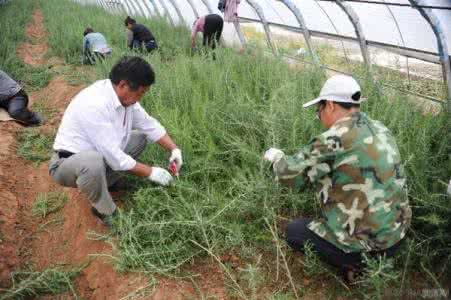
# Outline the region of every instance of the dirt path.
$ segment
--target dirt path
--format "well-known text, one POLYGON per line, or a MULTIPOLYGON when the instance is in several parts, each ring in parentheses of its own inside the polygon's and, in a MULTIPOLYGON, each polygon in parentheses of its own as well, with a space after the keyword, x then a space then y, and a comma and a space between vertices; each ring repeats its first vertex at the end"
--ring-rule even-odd
POLYGON ((33 21, 27 26, 26 30, 26 34, 30 42, 24 43, 18 47, 16 52, 18 57, 22 59, 26 63, 33 66, 37 66, 42 65, 46 63, 45 59, 45 55, 47 51, 48 47, 46 39, 46 32, 44 26, 43 20, 43 16, 42 11, 36 10, 33 15, 33 21))
MULTIPOLYGON (((62 188, 54 183, 48 173, 46 162, 37 167, 16 155, 16 136, 22 127, 14 122, 0 123, 0 248, 0 287, 8 286, 10 273, 30 262, 39 270, 58 265, 62 265, 74 267, 87 264, 76 280, 77 293, 84 299, 120 299, 137 291, 150 290, 146 296, 136 296, 132 299, 189 299, 197 298, 195 289, 191 283, 160 278, 155 286, 149 285, 148 278, 138 273, 118 273, 109 259, 105 258, 113 256, 113 247, 107 242, 88 239, 90 232, 105 233, 107 229, 91 214, 88 202, 76 189, 62 188), (34 201, 39 193, 46 193, 52 191, 62 191, 68 195, 69 200, 61 212, 49 215, 43 221, 32 216, 31 212, 34 201)), ((46 88, 30 94, 30 103, 40 103, 56 111, 45 125, 38 129, 43 133, 54 132, 60 123, 64 110, 73 96, 81 90, 84 86, 70 86, 61 75, 52 79, 46 88)), ((43 14, 38 10, 33 13, 33 19, 26 31, 31 43, 24 43, 18 47, 17 54, 24 62, 33 66, 48 65, 55 67, 62 63, 57 59, 44 59, 48 48, 46 40, 47 34, 43 25, 43 14)), ((216 299, 225 299, 222 272, 208 260, 196 267, 196 272, 201 274, 196 280, 201 293, 205 295, 214 295, 216 299)))

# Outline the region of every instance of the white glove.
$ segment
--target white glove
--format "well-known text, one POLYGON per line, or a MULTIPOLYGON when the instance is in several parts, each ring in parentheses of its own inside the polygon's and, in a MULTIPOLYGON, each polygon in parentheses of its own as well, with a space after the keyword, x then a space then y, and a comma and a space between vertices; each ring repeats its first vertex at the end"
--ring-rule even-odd
POLYGON ((170 173, 166 170, 162 168, 158 167, 152 167, 152 171, 148 178, 150 180, 163 186, 168 186, 173 179, 173 178, 170 173))
POLYGON ((447 190, 448 195, 451 196, 451 181, 450 179, 449 184, 447 190))
POLYGON ((265 158, 263 159, 272 163, 272 164, 277 162, 285 155, 284 152, 278 149, 274 148, 269 148, 265 153, 263 158, 265 158))
POLYGON ((177 170, 177 174, 178 173, 183 163, 182 157, 182 153, 180 149, 176 148, 172 150, 171 155, 169 159, 169 162, 170 164, 174 162, 176 163, 177 170))

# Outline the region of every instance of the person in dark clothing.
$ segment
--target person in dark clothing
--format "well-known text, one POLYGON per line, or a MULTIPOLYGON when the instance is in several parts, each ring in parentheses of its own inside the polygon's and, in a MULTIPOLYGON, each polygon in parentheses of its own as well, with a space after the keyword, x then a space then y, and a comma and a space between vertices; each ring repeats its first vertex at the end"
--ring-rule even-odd
POLYGON ((26 125, 31 126, 40 126, 43 122, 42 118, 35 112, 30 111, 27 107, 29 101, 27 94, 18 83, 1 70, 0 71, 0 108, 7 110, 10 116, 14 119, 26 125))
POLYGON ((158 49, 158 46, 154 36, 149 29, 145 26, 141 24, 137 24, 134 19, 127 16, 124 22, 125 26, 127 27, 130 32, 127 43, 130 49, 137 49, 142 50, 144 46, 148 52, 152 52, 154 50, 158 49))
POLYGON ((198 32, 203 32, 203 46, 207 46, 211 48, 211 49, 215 49, 217 44, 219 44, 223 29, 223 25, 224 21, 223 21, 222 17, 216 14, 210 14, 199 18, 194 22, 191 37, 191 45, 194 50, 196 46, 196 36, 198 32))

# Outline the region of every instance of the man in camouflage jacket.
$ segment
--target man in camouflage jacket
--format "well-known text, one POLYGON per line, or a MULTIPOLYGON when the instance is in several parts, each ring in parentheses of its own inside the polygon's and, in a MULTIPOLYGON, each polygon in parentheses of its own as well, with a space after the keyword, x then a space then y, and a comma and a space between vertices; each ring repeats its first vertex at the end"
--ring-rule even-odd
POLYGON ((281 183, 301 190, 310 185, 315 187, 322 211, 322 217, 317 220, 302 218, 289 224, 287 230, 287 242, 294 249, 302 250, 305 243, 309 241, 315 251, 330 263, 346 271, 358 269, 362 266, 362 253, 393 255, 399 243, 403 239, 410 224, 411 212, 408 202, 400 155, 394 138, 388 129, 381 123, 373 120, 360 111, 360 103, 366 99, 360 98, 360 87, 353 77, 338 75, 330 78, 325 84, 318 98, 306 103, 304 107, 317 104, 317 115, 321 122, 328 130, 316 137, 296 154, 288 157, 280 150, 273 148, 266 151, 264 158, 272 163, 276 179, 281 183))

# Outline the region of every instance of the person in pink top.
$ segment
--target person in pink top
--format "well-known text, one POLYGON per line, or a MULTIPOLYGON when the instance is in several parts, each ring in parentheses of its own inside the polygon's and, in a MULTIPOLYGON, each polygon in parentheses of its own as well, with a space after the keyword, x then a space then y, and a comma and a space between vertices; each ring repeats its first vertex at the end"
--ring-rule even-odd
POLYGON ((225 0, 225 5, 224 10, 225 8, 224 14, 224 18, 226 22, 230 22, 232 23, 238 21, 238 7, 241 1, 239 0, 227 0, 226 2, 225 0))
POLYGON ((217 44, 219 44, 220 38, 222 34, 223 26, 224 21, 222 17, 216 14, 210 14, 201 17, 196 20, 193 24, 192 32, 191 37, 191 46, 194 50, 196 46, 196 36, 198 32, 203 32, 203 46, 207 46, 215 50, 217 44))

